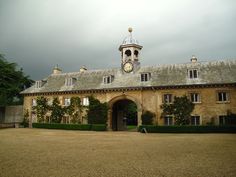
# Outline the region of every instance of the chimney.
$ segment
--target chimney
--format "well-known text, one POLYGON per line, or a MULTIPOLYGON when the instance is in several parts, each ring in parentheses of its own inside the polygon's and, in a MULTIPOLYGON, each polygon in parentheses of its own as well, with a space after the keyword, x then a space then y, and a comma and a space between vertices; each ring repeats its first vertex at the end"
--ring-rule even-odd
POLYGON ((195 55, 192 55, 191 61, 192 63, 196 63, 197 61, 197 57, 196 59, 195 55))
POLYGON ((62 72, 62 71, 58 66, 57 64, 53 69, 53 74, 61 74, 62 72))
POLYGON ((84 66, 83 65, 80 69, 80 73, 81 72, 87 71, 87 68, 84 66))

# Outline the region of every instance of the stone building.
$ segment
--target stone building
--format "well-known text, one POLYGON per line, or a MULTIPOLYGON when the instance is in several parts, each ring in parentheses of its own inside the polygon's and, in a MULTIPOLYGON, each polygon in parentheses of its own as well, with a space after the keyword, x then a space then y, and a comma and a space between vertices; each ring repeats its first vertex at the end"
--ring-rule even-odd
POLYGON ((224 124, 225 118, 228 112, 236 113, 236 60, 228 60, 209 62, 200 62, 193 56, 189 62, 184 64, 176 64, 149 66, 144 67, 140 65, 140 55, 142 47, 132 35, 132 29, 129 27, 129 34, 123 41, 119 48, 121 55, 121 67, 112 69, 96 70, 87 70, 84 66, 78 72, 64 73, 57 67, 54 68, 52 74, 42 80, 38 81, 31 87, 23 91, 24 97, 24 108, 29 110, 31 121, 37 121, 32 110, 32 105, 35 105, 37 96, 44 96, 51 100, 55 97, 58 97, 62 105, 69 105, 71 96, 80 96, 83 105, 89 105, 88 96, 92 95, 102 102, 107 102, 109 106, 108 119, 108 127, 114 130, 121 130, 123 125, 122 119, 123 115, 122 106, 124 107, 128 101, 134 102, 137 106, 137 124, 141 125, 141 115, 144 111, 148 110, 156 114, 154 124, 163 125, 170 125, 174 124, 174 120, 172 116, 161 117, 162 112, 160 105, 165 102, 172 103, 175 96, 187 95, 195 105, 194 111, 192 112, 191 125, 204 125, 209 123, 220 124, 224 124))

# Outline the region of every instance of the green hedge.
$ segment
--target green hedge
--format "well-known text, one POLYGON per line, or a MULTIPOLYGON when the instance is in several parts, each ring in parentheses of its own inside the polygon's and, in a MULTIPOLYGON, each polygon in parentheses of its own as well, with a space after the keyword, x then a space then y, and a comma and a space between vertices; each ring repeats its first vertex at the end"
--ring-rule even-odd
POLYGON ((69 124, 53 123, 33 123, 32 126, 34 128, 38 128, 53 129, 57 129, 74 130, 85 130, 90 131, 88 130, 101 131, 105 131, 106 129, 106 125, 104 124, 97 124, 99 125, 95 124, 94 125, 88 124, 69 124))
POLYGON ((107 129, 107 128, 106 124, 92 124, 91 130, 96 131, 106 131, 107 129))
POLYGON ((143 126, 139 126, 138 131, 140 132, 144 132, 143 128, 145 128, 146 129, 148 133, 236 133, 236 128, 235 124, 234 126, 230 125, 232 126, 161 126, 145 125, 141 125, 143 126))

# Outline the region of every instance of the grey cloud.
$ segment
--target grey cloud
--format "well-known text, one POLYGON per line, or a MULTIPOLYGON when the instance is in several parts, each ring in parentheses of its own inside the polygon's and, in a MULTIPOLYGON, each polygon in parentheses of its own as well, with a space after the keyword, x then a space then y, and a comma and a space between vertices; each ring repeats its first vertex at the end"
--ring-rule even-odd
POLYGON ((133 34, 144 47, 142 51, 141 62, 142 65, 153 65, 171 63, 187 63, 192 54, 196 55, 200 61, 236 58, 236 35, 235 31, 236 23, 236 1, 232 0, 209 0, 205 1, 189 0, 174 1, 172 0, 151 0, 147 1, 135 0, 122 0, 118 1, 100 0, 6 0, 0 0, 0 53, 4 53, 11 61, 16 62, 25 69, 23 70, 34 79, 40 79, 46 77, 51 71, 54 65, 58 64, 65 72, 76 71, 83 65, 91 69, 116 67, 120 67, 120 55, 118 48, 125 36, 128 35, 127 28, 131 25, 134 29, 133 34))

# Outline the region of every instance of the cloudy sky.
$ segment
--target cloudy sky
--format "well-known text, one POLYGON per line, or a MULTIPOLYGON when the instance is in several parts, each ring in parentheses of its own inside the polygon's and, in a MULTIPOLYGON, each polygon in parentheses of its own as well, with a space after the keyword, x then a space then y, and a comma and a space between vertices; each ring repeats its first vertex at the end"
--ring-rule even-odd
POLYGON ((53 67, 57 64, 66 72, 78 71, 80 67, 84 65, 89 69, 98 69, 120 67, 120 55, 118 48, 122 41, 128 34, 127 27, 133 27, 133 35, 143 47, 141 57, 141 65, 151 65, 175 63, 184 63, 188 62, 193 54, 196 55, 199 61, 207 61, 227 59, 236 59, 236 0, 121 0, 117 1, 113 0, 0 0, 0 53, 4 54, 9 61, 18 63, 32 79, 41 79, 50 74, 53 67))

